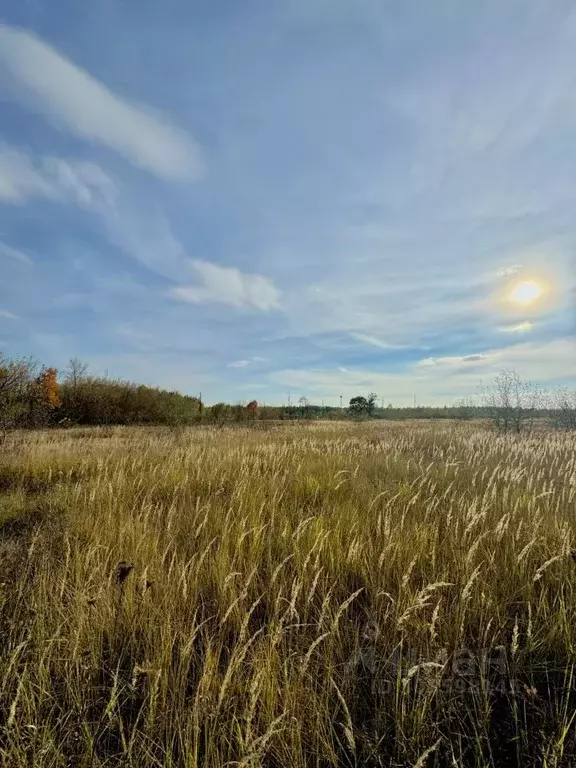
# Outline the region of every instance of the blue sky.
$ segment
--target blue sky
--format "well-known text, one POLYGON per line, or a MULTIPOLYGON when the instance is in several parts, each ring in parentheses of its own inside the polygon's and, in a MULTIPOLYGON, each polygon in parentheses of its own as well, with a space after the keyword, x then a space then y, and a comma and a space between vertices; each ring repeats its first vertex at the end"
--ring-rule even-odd
POLYGON ((202 391, 206 400, 285 402, 288 395, 336 404, 340 397, 375 391, 394 404, 447 403, 478 391, 478 386, 506 366, 543 385, 576 384, 574 289, 576 282, 576 10, 571 2, 518 0, 480 2, 387 0, 253 0, 192 3, 181 0, 104 0, 86 5, 72 0, 7 0, 0 23, 0 350, 9 355, 28 354, 62 369, 71 356, 80 356, 99 372, 193 393, 202 391), (529 306, 508 300, 515 285, 536 280, 543 294, 529 306))

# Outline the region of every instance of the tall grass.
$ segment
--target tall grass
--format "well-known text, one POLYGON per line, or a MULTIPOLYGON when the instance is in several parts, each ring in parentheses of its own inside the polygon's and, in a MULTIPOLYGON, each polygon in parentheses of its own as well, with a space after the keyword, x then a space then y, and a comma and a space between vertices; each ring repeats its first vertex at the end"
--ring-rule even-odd
POLYGON ((575 753, 576 564, 573 553, 576 503, 576 440, 574 436, 498 437, 467 424, 333 424, 293 428, 179 430, 125 428, 20 434, 10 437, 0 457, 0 630, 0 759, 5 766, 234 766, 569 765, 575 753))

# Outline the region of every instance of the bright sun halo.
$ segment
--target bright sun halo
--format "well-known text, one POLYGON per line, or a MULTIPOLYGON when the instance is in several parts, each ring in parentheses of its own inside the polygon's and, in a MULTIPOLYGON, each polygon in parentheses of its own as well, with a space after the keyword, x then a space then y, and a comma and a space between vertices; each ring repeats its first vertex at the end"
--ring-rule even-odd
POLYGON ((528 280, 517 284, 512 290, 509 295, 510 300, 517 304, 528 305, 539 299, 543 292, 542 286, 536 280, 528 280))

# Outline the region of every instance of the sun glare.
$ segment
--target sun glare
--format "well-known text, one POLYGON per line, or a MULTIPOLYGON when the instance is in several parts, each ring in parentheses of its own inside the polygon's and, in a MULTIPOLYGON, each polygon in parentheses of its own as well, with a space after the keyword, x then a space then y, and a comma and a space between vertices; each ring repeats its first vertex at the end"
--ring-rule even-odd
POLYGON ((509 298, 512 302, 523 305, 528 305, 533 303, 539 299, 543 292, 542 286, 536 280, 529 280, 518 283, 512 290, 509 295, 509 298))

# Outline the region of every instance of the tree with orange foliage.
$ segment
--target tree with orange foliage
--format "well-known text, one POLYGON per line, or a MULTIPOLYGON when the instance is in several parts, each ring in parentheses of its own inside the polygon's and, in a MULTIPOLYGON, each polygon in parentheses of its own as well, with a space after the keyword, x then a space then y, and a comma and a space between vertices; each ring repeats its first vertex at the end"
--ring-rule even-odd
POLYGON ((57 369, 53 368, 43 368, 38 375, 31 383, 29 395, 29 420, 30 426, 39 426, 49 422, 54 410, 60 407, 61 403, 60 392, 60 388, 57 379, 57 369))
POLYGON ((57 379, 57 369, 53 368, 47 368, 40 373, 36 380, 37 385, 41 402, 52 408, 58 408, 61 404, 61 400, 59 392, 59 385, 57 379))
POLYGON ((259 408, 258 403, 255 399, 247 404, 246 409, 249 419, 254 420, 258 418, 259 412, 259 408))

